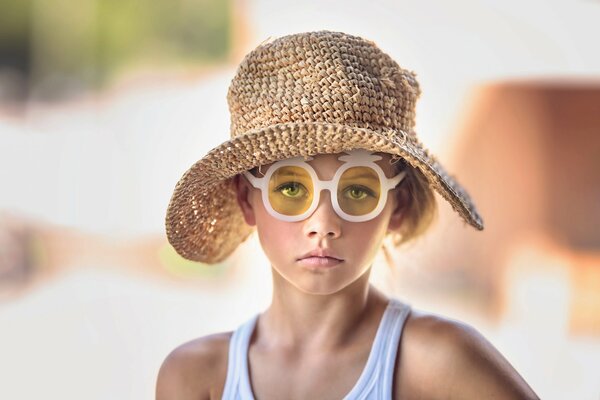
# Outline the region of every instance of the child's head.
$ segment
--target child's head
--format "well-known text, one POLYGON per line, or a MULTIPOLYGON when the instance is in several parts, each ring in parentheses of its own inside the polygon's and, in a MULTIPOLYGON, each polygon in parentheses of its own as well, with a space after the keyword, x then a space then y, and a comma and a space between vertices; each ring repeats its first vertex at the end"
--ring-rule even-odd
MULTIPOLYGON (((363 150, 354 150, 346 153, 332 154, 318 154, 305 160, 301 157, 282 160, 255 168, 236 177, 237 200, 246 223, 250 226, 256 226, 262 247, 278 274, 306 292, 324 294, 334 292, 356 280, 371 264, 386 235, 399 232, 409 218, 412 223, 423 224, 424 216, 415 214, 428 206, 435 211, 435 204, 425 196, 433 194, 427 186, 419 188, 426 193, 422 204, 415 210, 413 190, 420 184, 414 181, 414 175, 407 176, 409 167, 399 159, 385 153, 373 153, 363 150), (326 255, 340 260, 344 268, 328 268, 328 274, 313 274, 320 269, 308 261, 300 260, 312 251, 327 251, 326 255)), ((339 265, 334 259, 332 266, 339 265)))
MULTIPOLYGON (((320 235, 335 240, 336 235, 348 235, 344 251, 359 262, 360 267, 374 255, 385 235, 394 235, 396 244, 407 241, 425 231, 435 214, 434 189, 472 226, 483 230, 483 223, 468 195, 458 183, 424 147, 414 132, 415 105, 420 89, 414 73, 403 69, 371 41, 338 32, 321 31, 286 36, 259 46, 245 57, 232 80, 227 96, 231 115, 231 139, 211 151, 188 170, 177 184, 167 211, 166 225, 169 241, 182 256, 191 260, 213 263, 223 260, 257 227, 263 247, 270 259, 299 256, 295 252, 310 251, 320 235), (265 198, 269 199, 269 180, 255 180, 267 175, 271 167, 286 165, 316 185, 336 177, 336 170, 359 171, 348 167, 355 164, 359 167, 370 167, 372 187, 379 194, 368 202, 343 204, 347 200, 336 187, 322 186, 331 190, 309 190, 311 196, 296 204, 265 200, 259 186, 264 183, 265 198), (400 175, 397 182, 389 180, 400 175), (296 240, 305 240, 301 245, 296 240)), ((301 187, 297 186, 285 188, 285 193, 298 199, 301 187)), ((355 199, 364 198, 364 191, 356 190, 350 194, 355 199)), ((329 243, 322 246, 336 248, 329 243)))

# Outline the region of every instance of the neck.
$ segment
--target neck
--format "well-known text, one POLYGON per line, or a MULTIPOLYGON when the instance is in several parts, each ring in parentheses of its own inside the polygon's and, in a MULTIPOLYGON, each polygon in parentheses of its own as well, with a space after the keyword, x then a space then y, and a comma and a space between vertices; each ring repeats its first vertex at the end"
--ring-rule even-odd
POLYGON ((304 292, 293 286, 273 268, 273 298, 270 306, 261 317, 260 325, 269 343, 275 346, 281 346, 292 349, 325 348, 333 348, 341 346, 351 338, 362 324, 368 324, 379 318, 377 310, 382 311, 387 304, 387 297, 369 284, 370 268, 354 282, 338 292, 331 294, 313 294, 304 292))

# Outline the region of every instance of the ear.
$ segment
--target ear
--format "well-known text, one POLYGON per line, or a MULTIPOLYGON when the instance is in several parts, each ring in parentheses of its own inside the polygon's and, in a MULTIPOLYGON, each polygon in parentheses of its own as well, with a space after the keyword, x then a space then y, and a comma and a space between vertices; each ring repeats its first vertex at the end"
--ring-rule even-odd
POLYGON ((405 190, 395 189, 393 192, 393 203, 394 205, 392 213, 390 216, 388 227, 388 232, 398 230, 402 224, 408 207, 407 198, 407 194, 405 190))
POLYGON ((236 190, 236 199, 244 217, 245 222, 249 225, 252 226, 256 225, 256 220, 253 205, 251 201, 252 188, 250 183, 247 180, 242 174, 238 174, 233 178, 234 186, 236 190))

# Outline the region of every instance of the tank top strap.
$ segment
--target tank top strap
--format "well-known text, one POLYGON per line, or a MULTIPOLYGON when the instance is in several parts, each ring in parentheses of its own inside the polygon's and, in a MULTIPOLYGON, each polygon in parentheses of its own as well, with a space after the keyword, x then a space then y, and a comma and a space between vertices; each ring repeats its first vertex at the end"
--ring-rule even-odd
POLYGON ((258 313, 236 329, 231 336, 228 353, 228 361, 227 374, 222 399, 236 399, 253 399, 251 388, 247 379, 248 375, 247 356, 250 339, 259 314, 258 313))
POLYGON ((401 335, 407 318, 411 310, 410 304, 404 303, 395 298, 391 298, 389 306, 389 316, 384 323, 383 331, 385 332, 384 339, 381 344, 380 350, 382 355, 378 364, 380 369, 380 385, 379 390, 381 399, 392 399, 393 389, 393 382, 396 359, 400 344, 401 335))
POLYGON ((394 367, 401 330, 409 310, 410 306, 394 298, 390 298, 389 302, 383 315, 376 333, 369 357, 361 375, 353 388, 343 400, 368 400, 391 399, 394 367))

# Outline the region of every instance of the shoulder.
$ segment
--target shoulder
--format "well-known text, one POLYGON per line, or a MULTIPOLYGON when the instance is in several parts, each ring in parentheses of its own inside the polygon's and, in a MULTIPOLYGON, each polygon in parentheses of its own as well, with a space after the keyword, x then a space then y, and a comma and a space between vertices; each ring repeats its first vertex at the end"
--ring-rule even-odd
POLYGON ((397 398, 412 397, 462 399, 492 398, 497 399, 534 399, 538 398, 522 377, 490 342, 472 326, 458 321, 435 315, 412 310, 406 322, 403 333, 400 355, 398 359, 395 391, 404 395, 397 398))
POLYGON ((232 332, 224 332, 210 335, 187 342, 179 346, 170 352, 163 362, 158 373, 156 385, 156 400, 181 399, 204 399, 219 398, 223 387, 227 371, 227 365, 229 342, 232 332))

